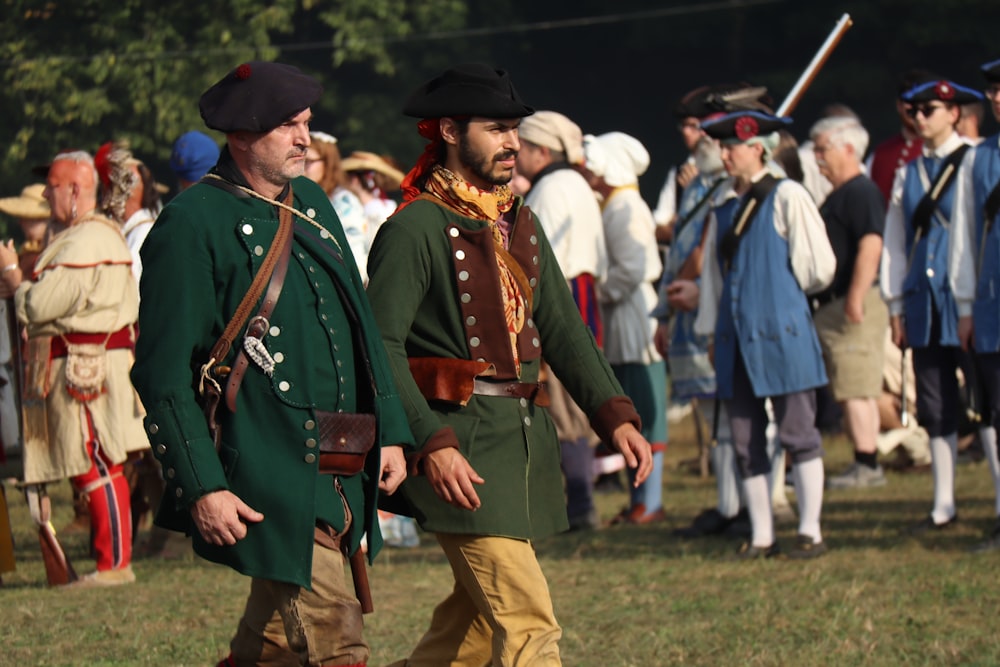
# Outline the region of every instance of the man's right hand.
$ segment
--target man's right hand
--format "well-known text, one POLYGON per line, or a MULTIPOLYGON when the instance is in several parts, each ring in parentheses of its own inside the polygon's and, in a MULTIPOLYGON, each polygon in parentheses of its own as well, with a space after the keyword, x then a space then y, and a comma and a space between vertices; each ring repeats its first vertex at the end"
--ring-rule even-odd
POLYGON ((239 497, 227 490, 220 490, 208 494, 198 499, 191 508, 192 518, 201 535, 208 543, 220 546, 232 545, 246 536, 247 532, 246 522, 256 523, 264 520, 264 515, 248 506, 239 497))
POLYGON ((957 327, 957 332, 959 343, 963 350, 971 352, 974 333, 973 318, 970 314, 969 316, 959 316, 957 327))
POLYGON ((460 508, 473 511, 479 508, 481 503, 473 484, 483 484, 485 480, 479 476, 460 452, 455 447, 447 447, 433 451, 427 455, 423 462, 424 473, 439 497, 446 502, 460 508))

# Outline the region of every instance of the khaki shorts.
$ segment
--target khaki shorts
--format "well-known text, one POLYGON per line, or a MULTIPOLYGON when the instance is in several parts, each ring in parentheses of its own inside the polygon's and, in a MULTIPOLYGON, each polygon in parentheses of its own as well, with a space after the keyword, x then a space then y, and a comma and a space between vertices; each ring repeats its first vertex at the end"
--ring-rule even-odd
POLYGON ((814 322, 822 348, 831 390, 837 402, 855 398, 876 398, 881 395, 884 360, 884 348, 886 331, 888 327, 888 310, 880 295, 879 287, 871 287, 865 296, 863 303, 864 316, 862 322, 858 324, 848 322, 844 312, 845 298, 838 298, 822 306, 814 315, 814 322))

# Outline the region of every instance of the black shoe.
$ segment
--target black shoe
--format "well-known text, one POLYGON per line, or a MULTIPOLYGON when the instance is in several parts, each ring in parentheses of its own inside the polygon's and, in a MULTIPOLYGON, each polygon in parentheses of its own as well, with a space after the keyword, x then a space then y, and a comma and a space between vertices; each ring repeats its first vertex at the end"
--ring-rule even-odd
POLYGON ((731 559, 737 561, 745 561, 774 558, 780 554, 780 550, 777 542, 772 543, 769 547, 759 547, 755 546, 750 542, 745 542, 731 559))
POLYGON ((734 518, 725 532, 725 536, 746 538, 748 539, 752 537, 752 525, 750 521, 748 512, 744 507, 734 518))
POLYGON ((827 547, 824 541, 816 542, 809 536, 802 534, 798 534, 796 540, 796 547, 788 553, 788 558, 793 559, 800 560, 817 558, 827 552, 827 547))
POLYGON ((977 544, 969 550, 973 553, 983 553, 993 551, 1000 550, 1000 517, 998 517, 994 526, 984 541, 977 544))
POLYGON ((695 538, 710 535, 717 535, 725 532, 733 522, 736 517, 729 518, 724 516, 715 508, 711 508, 703 511, 695 517, 690 526, 674 529, 673 534, 679 537, 686 538, 695 538))
POLYGON ((909 535, 917 536, 945 529, 955 525, 959 519, 956 513, 953 517, 942 523, 935 522, 932 516, 928 515, 923 519, 917 523, 909 527, 906 531, 909 535))

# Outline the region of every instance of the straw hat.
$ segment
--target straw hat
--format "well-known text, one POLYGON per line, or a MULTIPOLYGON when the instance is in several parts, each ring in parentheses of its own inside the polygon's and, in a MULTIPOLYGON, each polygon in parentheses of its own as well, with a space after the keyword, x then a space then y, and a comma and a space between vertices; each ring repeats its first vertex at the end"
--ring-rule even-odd
POLYGON ((404 177, 404 173, 391 165, 378 155, 374 153, 363 151, 355 151, 342 160, 341 167, 345 172, 358 171, 373 171, 381 174, 393 180, 397 187, 404 177))
POLYGON ((0 198, 0 211, 17 219, 36 220, 46 220, 51 217, 50 207, 47 201, 43 198, 44 184, 39 183, 30 185, 24 188, 20 196, 0 198))

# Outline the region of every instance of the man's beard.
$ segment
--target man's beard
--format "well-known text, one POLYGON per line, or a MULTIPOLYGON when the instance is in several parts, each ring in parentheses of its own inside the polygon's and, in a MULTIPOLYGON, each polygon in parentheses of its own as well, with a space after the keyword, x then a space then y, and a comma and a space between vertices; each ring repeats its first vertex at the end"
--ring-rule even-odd
POLYGON ((503 185, 509 183, 513 175, 513 169, 504 171, 496 165, 498 161, 515 158, 517 151, 506 151, 489 156, 485 156, 474 149, 464 136, 460 135, 458 141, 458 153, 459 161, 476 177, 492 185, 503 185))

